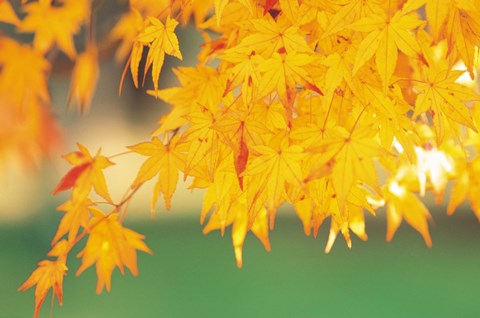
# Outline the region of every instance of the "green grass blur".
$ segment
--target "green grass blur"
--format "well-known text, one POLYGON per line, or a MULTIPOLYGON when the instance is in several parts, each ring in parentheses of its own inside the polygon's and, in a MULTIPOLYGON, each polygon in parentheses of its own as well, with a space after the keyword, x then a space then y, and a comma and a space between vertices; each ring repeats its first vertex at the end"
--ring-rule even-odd
MULTIPOLYGON (((283 210, 278 217, 275 230, 271 234, 272 251, 268 254, 253 236, 248 236, 244 249, 244 268, 236 269, 229 232, 222 239, 218 232, 203 236, 197 219, 187 218, 182 219, 161 215, 157 221, 132 223, 127 220, 127 226, 147 235, 147 243, 155 252, 154 256, 139 254, 139 277, 133 278, 128 271, 123 278, 116 269, 112 279, 112 292, 95 295, 96 272, 92 267, 79 277, 74 277, 79 261, 73 257, 69 260, 69 272, 64 281, 64 307, 55 306, 54 318, 139 317, 480 317, 480 226, 470 211, 459 211, 452 217, 446 217, 443 211, 436 213, 431 229, 434 245, 432 249, 426 248, 420 235, 403 223, 391 244, 384 241, 385 221, 368 218, 367 223, 368 243, 355 238, 352 251, 346 248, 342 236, 338 238, 330 255, 324 254, 328 223, 323 226, 318 238, 305 237, 299 219, 286 216, 293 212, 283 210)), ((59 216, 52 209, 28 224, 0 227, 0 318, 31 317, 33 308, 33 290, 23 293, 15 291, 47 252, 59 216)), ((50 295, 41 312, 41 317, 49 317, 50 295)))

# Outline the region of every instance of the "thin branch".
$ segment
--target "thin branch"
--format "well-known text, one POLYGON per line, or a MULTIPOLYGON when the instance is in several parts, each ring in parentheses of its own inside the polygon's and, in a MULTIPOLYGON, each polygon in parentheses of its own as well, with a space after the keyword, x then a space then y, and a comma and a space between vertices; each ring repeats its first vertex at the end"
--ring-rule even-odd
POLYGON ((122 156, 128 154, 135 153, 131 150, 127 151, 126 151, 112 155, 107 158, 110 159, 122 156))

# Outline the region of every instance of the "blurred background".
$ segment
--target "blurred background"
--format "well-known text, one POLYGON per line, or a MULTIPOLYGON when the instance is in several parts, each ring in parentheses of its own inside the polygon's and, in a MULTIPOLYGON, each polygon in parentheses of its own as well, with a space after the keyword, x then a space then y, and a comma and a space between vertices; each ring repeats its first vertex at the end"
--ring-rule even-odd
MULTIPOLYGON (((480 247, 480 226, 467 205, 448 218, 444 206, 430 208, 435 220, 431 223, 433 249, 426 248, 420 235, 403 223, 392 243, 385 243, 385 210, 379 209, 377 218, 367 217, 368 243, 354 238, 352 250, 348 250, 340 236, 329 256, 322 252, 327 241, 329 221, 324 224, 317 238, 305 237, 302 225, 292 208, 285 206, 279 211, 275 230, 270 233, 272 252, 265 252, 259 241, 249 235, 244 246, 244 267, 236 269, 229 230, 222 239, 219 232, 203 235, 199 220, 202 195, 200 191, 191 193, 180 183, 174 198, 171 212, 167 212, 160 201, 156 220, 150 220, 149 206, 153 185, 149 184, 136 195, 130 206, 126 221, 127 226, 143 234, 154 255, 139 254, 139 277, 132 277, 128 271, 123 278, 117 269, 112 278, 112 291, 96 295, 96 272, 92 267, 79 277, 74 276, 80 262, 74 256, 80 249, 75 250, 68 262, 69 272, 64 281, 64 306, 60 308, 55 301, 54 318, 109 317, 421 317, 478 317, 480 310, 480 247)), ((45 256, 61 216, 56 207, 66 200, 68 194, 51 195, 51 191, 70 167, 60 156, 76 149, 76 141, 95 151, 101 147, 103 155, 111 155, 125 151, 125 146, 148 140, 157 126, 156 120, 170 107, 132 87, 131 78, 127 76, 122 96, 117 95, 123 65, 104 58, 100 64, 100 78, 90 111, 82 116, 66 107, 71 67, 61 68, 51 76, 50 86, 56 116, 62 127, 64 139, 58 151, 37 170, 27 170, 14 166, 0 173, 2 184, 0 192, 0 318, 31 317, 33 310, 34 288, 23 294, 16 290, 45 256)), ((162 88, 176 85, 171 67, 193 65, 202 40, 192 26, 177 29, 184 60, 167 59, 160 78, 162 88)), ((114 158, 117 165, 106 170, 107 180, 112 196, 118 199, 129 185, 143 159, 135 154, 114 158)), ((107 14, 102 24, 106 29, 115 23, 118 13, 107 14)), ((49 316, 50 295, 42 308, 41 317, 49 316)))

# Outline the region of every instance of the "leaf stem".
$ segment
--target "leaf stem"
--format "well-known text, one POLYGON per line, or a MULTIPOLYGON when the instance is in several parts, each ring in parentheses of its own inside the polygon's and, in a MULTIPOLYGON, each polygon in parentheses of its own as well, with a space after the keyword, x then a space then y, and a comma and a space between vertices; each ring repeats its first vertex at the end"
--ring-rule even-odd
POLYGON ((124 82, 128 68, 131 62, 131 55, 130 55, 124 67, 120 81, 118 93, 119 96, 121 96, 124 82))
MULTIPOLYGON (((92 229, 112 215, 116 213, 118 214, 122 207, 124 205, 129 202, 137 191, 138 191, 142 184, 140 184, 129 193, 127 189, 127 191, 122 199, 118 204, 114 204, 114 209, 105 215, 97 221, 87 228, 82 231, 69 246, 65 254, 65 264, 68 255, 74 246, 80 242, 92 229)), ((122 223, 125 217, 126 213, 126 208, 120 217, 119 223, 122 223)), ((109 203, 107 202, 99 202, 102 203, 109 203)))
POLYGON ((126 151, 112 155, 108 157, 108 159, 112 159, 113 158, 122 156, 128 154, 133 153, 133 151, 129 150, 130 151, 126 151))
POLYGON ((359 121, 367 107, 371 104, 369 103, 367 103, 363 108, 358 116, 355 121, 350 132, 349 139, 352 136, 354 131, 358 125, 359 121))
POLYGON ((393 85, 399 82, 404 81, 416 82, 420 83, 424 83, 426 82, 421 80, 415 79, 405 78, 402 78, 398 79, 390 84, 391 85, 393 85))
POLYGON ((130 201, 133 196, 140 188, 143 184, 144 183, 140 184, 136 187, 125 197, 124 197, 120 203, 116 205, 117 209, 119 209, 126 203, 130 201))

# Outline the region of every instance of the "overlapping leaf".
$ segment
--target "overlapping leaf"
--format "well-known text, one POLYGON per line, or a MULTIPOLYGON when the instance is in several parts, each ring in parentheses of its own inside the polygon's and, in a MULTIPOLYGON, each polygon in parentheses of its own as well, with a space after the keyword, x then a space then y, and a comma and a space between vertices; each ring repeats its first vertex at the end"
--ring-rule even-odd
POLYGON ((416 57, 420 52, 420 47, 412 31, 424 22, 414 15, 410 13, 422 4, 414 6, 408 5, 416 1, 410 1, 405 4, 403 10, 396 12, 393 16, 383 12, 360 19, 349 26, 351 29, 368 33, 359 45, 353 69, 354 75, 374 54, 377 68, 385 90, 389 84, 396 65, 398 56, 398 50, 412 57, 416 57))
POLYGON ((178 143, 178 136, 176 136, 165 146, 158 138, 154 137, 151 142, 143 143, 128 147, 132 150, 142 155, 149 157, 142 165, 134 182, 131 188, 136 188, 143 183, 153 178, 157 175, 159 176, 152 198, 152 213, 153 213, 159 193, 163 194, 165 201, 165 205, 167 209, 171 209, 171 199, 176 188, 178 180, 179 169, 184 169, 185 161, 185 155, 179 150, 178 143))
POLYGON ((55 261, 47 260, 43 260, 38 263, 38 267, 22 285, 17 289, 20 291, 24 291, 36 285, 35 294, 35 304, 34 317, 39 318, 40 309, 50 289, 52 289, 61 306, 63 303, 63 277, 66 275, 67 267, 64 260, 59 259, 55 261))
POLYGON ((178 39, 174 31, 178 23, 175 19, 168 17, 164 25, 159 19, 152 17, 147 19, 146 25, 142 32, 136 38, 131 55, 130 67, 135 86, 138 87, 138 72, 139 64, 142 58, 143 50, 144 45, 149 47, 148 55, 145 62, 144 73, 144 79, 147 72, 152 67, 152 79, 155 91, 158 91, 158 83, 160 72, 164 62, 165 54, 172 55, 182 60, 182 55, 179 46, 178 39))
POLYGON ((143 241, 144 236, 127 228, 123 227, 117 219, 119 214, 106 215, 99 210, 93 208, 92 211, 94 215, 89 224, 90 230, 89 237, 85 247, 78 255, 83 262, 75 274, 79 275, 90 266, 95 264, 98 279, 96 292, 100 294, 105 286, 108 292, 111 288, 111 276, 114 269, 118 267, 123 275, 125 265, 135 277, 138 275, 137 261, 137 250, 149 253, 153 253, 151 251, 143 241))
POLYGON ((431 110, 438 143, 439 145, 444 140, 446 127, 450 121, 456 122, 476 131, 476 127, 472 119, 470 112, 465 104, 465 101, 475 101, 480 100, 480 96, 476 94, 466 87, 456 82, 457 78, 465 72, 461 71, 452 71, 437 69, 432 66, 425 70, 426 74, 426 79, 424 83, 419 83, 417 86, 419 93, 416 100, 414 117, 431 110))
POLYGON ((76 53, 73 37, 80 29, 81 24, 86 20, 89 14, 89 0, 84 0, 78 1, 74 0, 66 1, 60 6, 53 5, 51 0, 40 0, 37 2, 32 2, 24 6, 27 16, 22 21, 19 26, 19 30, 23 32, 29 32, 36 33, 33 44, 36 49, 43 53, 47 53, 55 44, 69 57, 73 59, 76 53))
POLYGON ((72 152, 64 156, 64 159, 74 166, 61 180, 52 192, 54 194, 73 188, 73 192, 72 196, 77 200, 81 200, 87 197, 93 187, 96 193, 106 199, 107 201, 112 202, 112 200, 108 191, 104 175, 102 170, 109 167, 114 164, 107 157, 100 155, 100 149, 93 158, 87 148, 80 144, 77 145, 80 151, 72 152))

